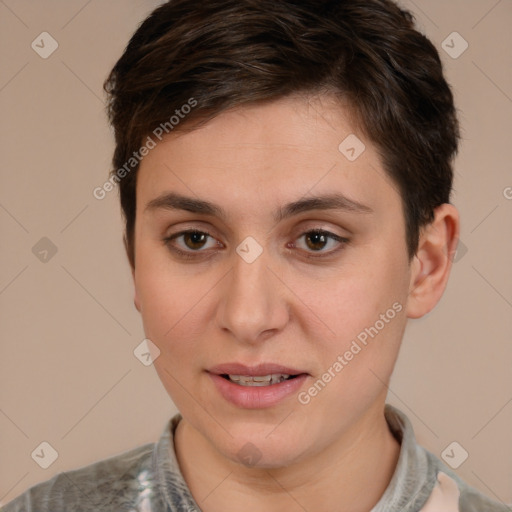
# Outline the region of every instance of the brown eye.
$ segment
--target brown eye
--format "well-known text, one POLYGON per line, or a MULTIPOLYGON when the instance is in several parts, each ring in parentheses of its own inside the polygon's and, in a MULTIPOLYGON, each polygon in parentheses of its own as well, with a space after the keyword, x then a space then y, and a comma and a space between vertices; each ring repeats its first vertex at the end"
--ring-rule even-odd
POLYGON ((303 233, 295 241, 291 246, 299 250, 306 258, 315 259, 332 257, 340 251, 349 243, 349 239, 345 238, 326 230, 318 229, 314 229, 303 233))
POLYGON ((183 234, 183 241, 187 248, 195 250, 203 248, 207 241, 209 237, 206 233, 198 232, 188 232, 183 234))
POLYGON ((315 251, 321 250, 325 247, 329 240, 329 237, 325 234, 321 232, 313 232, 305 234, 306 245, 311 249, 315 251))
POLYGON ((173 234, 163 239, 164 242, 167 247, 178 254, 185 254, 187 253, 192 256, 196 253, 200 254, 208 252, 207 250, 221 247, 223 245, 208 233, 196 230, 188 230, 173 234))

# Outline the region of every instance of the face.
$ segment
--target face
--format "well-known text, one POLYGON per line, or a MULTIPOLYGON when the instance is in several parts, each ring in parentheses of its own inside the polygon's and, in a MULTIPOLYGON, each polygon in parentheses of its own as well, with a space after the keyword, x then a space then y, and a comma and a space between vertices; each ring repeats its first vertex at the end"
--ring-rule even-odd
POLYGON ((161 350, 154 364, 161 380, 186 422, 224 456, 234 461, 247 454, 264 467, 287 465, 323 451, 372 415, 382 414, 386 386, 395 362, 406 321, 405 311, 411 275, 405 239, 405 226, 401 198, 384 171, 377 150, 353 126, 347 109, 329 97, 308 98, 291 97, 266 104, 227 111, 196 130, 171 134, 146 155, 138 172, 134 275, 137 308, 141 311, 146 336, 161 350), (365 150, 355 159, 362 148, 353 135, 365 144, 365 150))

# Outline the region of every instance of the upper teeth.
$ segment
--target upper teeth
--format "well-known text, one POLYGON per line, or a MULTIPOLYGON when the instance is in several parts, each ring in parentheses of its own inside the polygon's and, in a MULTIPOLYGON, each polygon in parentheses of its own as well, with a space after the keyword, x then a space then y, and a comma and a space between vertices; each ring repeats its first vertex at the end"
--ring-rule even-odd
POLYGON ((228 375, 230 380, 244 386, 265 386, 275 384, 284 381, 291 376, 287 374, 271 374, 263 376, 255 376, 233 375, 228 375))

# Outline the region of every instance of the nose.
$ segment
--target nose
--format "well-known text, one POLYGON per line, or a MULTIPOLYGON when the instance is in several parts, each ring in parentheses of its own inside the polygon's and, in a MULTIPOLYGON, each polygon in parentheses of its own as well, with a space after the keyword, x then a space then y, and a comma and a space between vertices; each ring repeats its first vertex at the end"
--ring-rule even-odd
POLYGON ((254 344, 262 341, 281 331, 289 321, 289 303, 287 299, 286 289, 271 269, 267 266, 268 262, 264 252, 260 257, 249 264, 236 254, 234 256, 234 264, 232 269, 225 278, 217 314, 218 323, 224 331, 228 331, 237 340, 243 343, 254 344))

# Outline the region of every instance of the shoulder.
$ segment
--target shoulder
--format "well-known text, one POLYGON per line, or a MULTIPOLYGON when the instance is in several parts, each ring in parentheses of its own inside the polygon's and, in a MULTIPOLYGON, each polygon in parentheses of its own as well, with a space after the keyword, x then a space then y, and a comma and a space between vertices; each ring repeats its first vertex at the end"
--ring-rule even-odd
MULTIPOLYGON (((437 482, 431 497, 437 496, 440 503, 449 502, 451 497, 455 497, 456 504, 458 504, 458 508, 453 508, 459 512, 511 512, 512 508, 501 502, 493 500, 468 484, 461 477, 448 467, 439 459, 435 455, 423 448, 427 455, 432 465, 435 466, 437 475, 437 482)), ((427 506, 425 512, 430 510, 427 506)))
POLYGON ((512 506, 508 506, 505 504, 492 500, 474 489, 468 487, 465 489, 461 490, 460 505, 460 512, 479 512, 483 511, 496 512, 508 512, 512 511, 512 506))
POLYGON ((459 484, 460 493, 461 491, 459 502, 460 512, 480 512, 484 511, 493 512, 511 512, 512 508, 501 502, 496 501, 483 494, 462 481, 459 484))
POLYGON ((151 443, 130 450, 120 454, 74 470, 59 473, 52 478, 32 487, 2 508, 2 512, 76 512, 112 510, 120 511, 132 509, 140 494, 141 488, 147 485, 153 478, 152 459, 155 443, 151 443))
POLYGON ((409 512, 512 512, 512 507, 505 504, 498 499, 494 500, 472 487, 435 455, 417 442, 411 422, 403 412, 387 403, 385 413, 389 428, 401 445, 399 460, 391 483, 375 511, 385 511, 398 509, 409 512))

